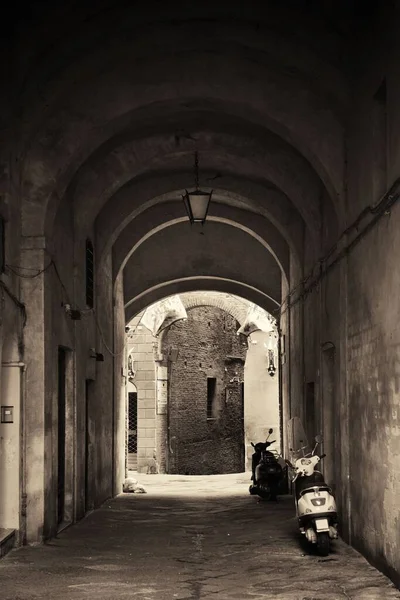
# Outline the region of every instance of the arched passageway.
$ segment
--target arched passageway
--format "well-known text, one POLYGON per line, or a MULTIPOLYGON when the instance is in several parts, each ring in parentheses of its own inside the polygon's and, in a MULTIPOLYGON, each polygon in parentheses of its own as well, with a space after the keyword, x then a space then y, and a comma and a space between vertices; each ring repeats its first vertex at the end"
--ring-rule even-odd
POLYGON ((131 413, 131 397, 128 389, 128 420, 137 419, 137 447, 135 457, 128 441, 128 469, 146 473, 154 469, 160 473, 175 473, 199 475, 250 471, 252 450, 251 442, 265 439, 269 428, 274 428, 275 448, 279 453, 281 447, 282 429, 280 421, 279 372, 277 345, 278 334, 275 319, 260 310, 264 322, 257 325, 264 330, 250 330, 252 304, 243 298, 218 292, 195 291, 168 298, 151 306, 130 321, 127 334, 127 364, 128 388, 134 381, 138 389, 137 400, 137 412, 131 413), (160 334, 148 329, 155 322, 147 315, 160 313, 164 311, 164 321, 159 325, 160 334), (168 313, 168 305, 162 303, 172 301, 168 313))
POLYGON ((120 491, 126 468, 124 451, 126 379, 124 368, 126 323, 147 306, 171 294, 210 290, 241 296, 273 314, 278 320, 281 375, 282 420, 297 415, 305 420, 310 434, 326 432, 326 475, 337 492, 342 536, 399 582, 399 540, 394 526, 400 481, 398 475, 398 305, 398 220, 399 134, 397 73, 400 54, 397 32, 399 17, 396 7, 385 3, 368 8, 356 2, 238 2, 191 5, 179 2, 159 3, 64 2, 53 6, 30 1, 26 12, 11 9, 1 41, 4 93, 0 99, 0 282, 7 301, 1 303, 2 323, 9 325, 15 341, 12 360, 23 365, 22 390, 18 402, 24 425, 2 423, 22 468, 14 517, 3 517, 2 526, 16 530, 19 539, 33 544, 55 536, 59 530, 120 491), (200 161, 200 187, 214 193, 204 229, 189 226, 180 196, 194 187, 193 160, 196 151, 200 161))

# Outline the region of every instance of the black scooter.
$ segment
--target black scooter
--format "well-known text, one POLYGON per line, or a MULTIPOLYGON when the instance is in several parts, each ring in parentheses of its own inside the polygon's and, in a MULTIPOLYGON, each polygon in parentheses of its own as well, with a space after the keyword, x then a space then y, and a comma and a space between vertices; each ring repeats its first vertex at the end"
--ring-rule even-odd
POLYGON ((276 501, 280 484, 283 479, 284 473, 282 467, 279 463, 275 454, 266 449, 277 440, 267 441, 273 431, 272 427, 265 442, 260 442, 255 444, 251 443, 255 451, 252 456, 252 483, 249 488, 250 495, 257 495, 264 499, 276 501))

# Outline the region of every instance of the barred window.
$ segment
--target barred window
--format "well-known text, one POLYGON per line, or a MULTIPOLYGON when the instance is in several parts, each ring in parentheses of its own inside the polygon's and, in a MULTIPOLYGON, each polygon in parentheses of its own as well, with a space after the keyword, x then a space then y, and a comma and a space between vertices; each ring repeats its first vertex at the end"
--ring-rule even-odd
POLYGON ((207 380, 207 418, 210 419, 214 417, 214 409, 216 394, 216 378, 208 377, 207 380))

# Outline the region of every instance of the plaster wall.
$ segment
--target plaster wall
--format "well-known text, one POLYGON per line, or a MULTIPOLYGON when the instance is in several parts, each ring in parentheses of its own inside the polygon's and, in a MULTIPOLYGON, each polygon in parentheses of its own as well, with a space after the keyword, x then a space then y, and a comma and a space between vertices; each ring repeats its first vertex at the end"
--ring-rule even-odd
POLYGON ((17 364, 2 365, 1 372, 1 405, 11 407, 8 411, 12 410, 12 423, 0 423, 0 498, 0 528, 13 528, 18 532, 20 528, 20 485, 21 471, 20 467, 21 453, 20 439, 21 431, 21 384, 22 368, 17 364))
POLYGON ((246 470, 251 470, 251 457, 253 453, 251 442, 255 443, 266 439, 269 428, 274 428, 269 440, 277 440, 272 449, 281 450, 280 437, 279 406, 279 374, 278 369, 273 378, 267 372, 268 363, 267 356, 268 351, 264 344, 268 347, 270 335, 261 331, 256 331, 250 336, 244 369, 244 421, 245 443, 246 470))
POLYGON ((130 323, 134 333, 129 335, 128 346, 128 351, 134 362, 135 375, 133 382, 137 390, 137 432, 137 468, 138 472, 146 472, 149 464, 149 460, 152 459, 155 451, 159 454, 159 448, 156 435, 156 368, 155 355, 158 345, 158 341, 147 328, 139 324, 142 315, 138 314, 130 323))
POLYGON ((0 528, 16 529, 16 540, 23 541, 23 526, 21 514, 21 485, 23 481, 21 436, 23 432, 23 393, 26 370, 25 365, 21 360, 21 341, 23 321, 20 311, 8 295, 1 288, 0 329, 0 338, 1 342, 0 351, 0 406, 13 408, 13 423, 0 423, 0 528))

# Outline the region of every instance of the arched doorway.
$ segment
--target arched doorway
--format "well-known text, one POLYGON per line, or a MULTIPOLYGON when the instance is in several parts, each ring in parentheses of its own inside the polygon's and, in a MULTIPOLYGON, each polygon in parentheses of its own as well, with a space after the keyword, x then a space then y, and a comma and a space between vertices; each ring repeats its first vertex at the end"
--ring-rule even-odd
MULTIPOLYGON (((249 471, 253 451, 251 443, 265 439, 269 428, 273 427, 278 451, 281 447, 279 381, 279 363, 275 356, 273 374, 269 373, 271 344, 276 344, 276 325, 271 325, 271 332, 248 327, 249 315, 254 309, 254 305, 242 297, 214 291, 192 291, 169 297, 180 300, 186 315, 171 323, 172 316, 165 319, 168 323, 156 337, 145 325, 144 310, 135 316, 127 329, 128 360, 127 365, 129 393, 133 392, 133 378, 137 387, 136 409, 127 403, 127 430, 131 431, 132 420, 137 416, 137 472, 146 472, 156 457, 160 473, 203 474, 249 471), (247 332, 239 335, 240 330, 247 332)), ((150 305, 149 313, 162 314, 161 302, 150 305)), ((129 470, 133 470, 132 450, 129 454, 129 470)))

